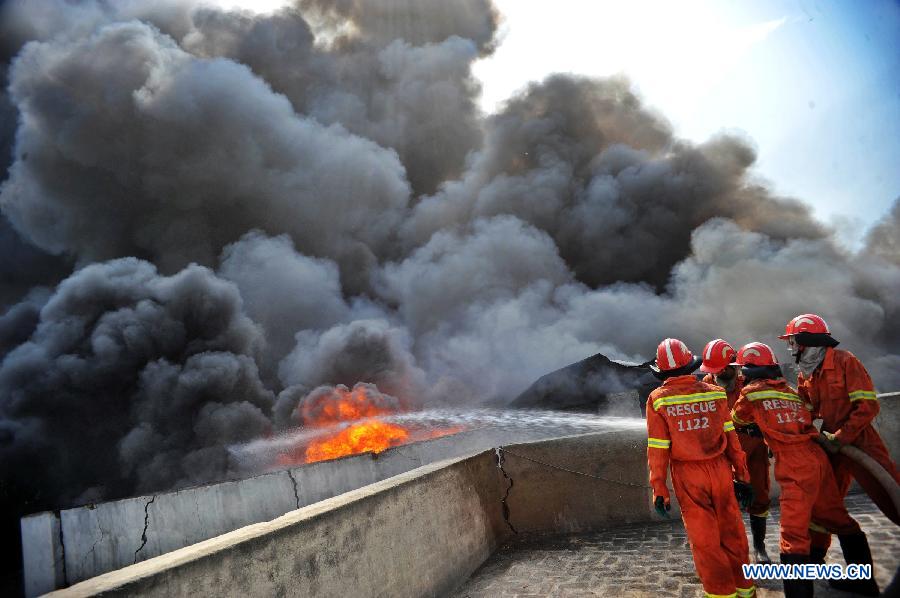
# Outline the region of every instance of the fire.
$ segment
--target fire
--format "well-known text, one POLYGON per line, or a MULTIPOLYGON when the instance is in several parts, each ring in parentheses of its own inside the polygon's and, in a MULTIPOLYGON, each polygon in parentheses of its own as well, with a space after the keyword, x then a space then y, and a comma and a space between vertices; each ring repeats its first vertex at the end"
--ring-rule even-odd
POLYGON ((423 440, 460 432, 463 428, 458 426, 436 429, 417 428, 385 421, 381 418, 405 411, 399 401, 395 398, 380 392, 372 384, 357 384, 352 390, 342 385, 317 389, 304 398, 298 407, 297 413, 305 428, 313 430, 320 429, 322 434, 305 444, 279 456, 277 465, 291 465, 299 463, 311 463, 366 452, 379 453, 389 448, 413 441, 423 440))
POLYGON ((378 453, 386 449, 406 442, 409 437, 409 431, 401 426, 390 424, 375 419, 363 423, 352 425, 333 436, 313 441, 306 448, 305 455, 307 463, 337 458, 342 456, 370 451, 374 453, 378 453))

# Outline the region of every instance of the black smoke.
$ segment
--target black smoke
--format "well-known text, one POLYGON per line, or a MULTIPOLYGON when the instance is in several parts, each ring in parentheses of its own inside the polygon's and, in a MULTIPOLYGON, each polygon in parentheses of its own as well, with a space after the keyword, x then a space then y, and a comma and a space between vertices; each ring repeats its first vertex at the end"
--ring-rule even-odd
POLYGON ((776 196, 753 178, 754 150, 746 140, 724 134, 697 145, 678 138, 665 118, 643 103, 626 78, 592 79, 562 74, 531 84, 490 115, 481 114, 471 65, 496 47, 499 16, 488 1, 392 0, 323 2, 302 0, 269 15, 223 10, 193 2, 9 1, 2 8, 4 96, 0 97, 0 150, 9 163, 0 192, 0 302, 8 306, 0 319, 0 452, 6 511, 18 513, 221 479, 234 472, 226 447, 298 422, 295 409, 321 388, 369 383, 408 406, 509 401, 542 374, 597 353, 632 362, 647 361, 660 338, 676 335, 697 351, 710 338, 773 342, 789 317, 812 310, 825 316, 838 339, 862 358, 883 390, 900 388, 898 206, 871 230, 861 251, 850 251, 798 200, 776 196))

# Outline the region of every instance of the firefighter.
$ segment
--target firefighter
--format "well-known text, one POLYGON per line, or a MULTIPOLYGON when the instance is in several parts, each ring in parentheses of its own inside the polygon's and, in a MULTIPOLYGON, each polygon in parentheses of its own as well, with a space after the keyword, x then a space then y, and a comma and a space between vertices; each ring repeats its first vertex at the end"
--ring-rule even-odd
MULTIPOLYGON (((759 428, 755 424, 740 426, 735 422, 739 440, 746 457, 754 499, 748 510, 753 541, 754 560, 759 563, 771 563, 765 547, 766 521, 769 514, 770 499, 769 450, 759 428)), ((736 352, 730 344, 722 339, 714 339, 704 347, 700 371, 706 374, 702 382, 720 386, 726 391, 728 408, 733 408, 743 387, 743 378, 740 374, 740 368, 735 362, 736 352)))
POLYGON ((696 569, 707 596, 737 596, 743 598, 755 595, 755 586, 743 576, 742 565, 749 562, 748 544, 737 499, 745 509, 752 501, 752 491, 744 455, 730 418, 725 392, 719 387, 701 382, 691 375, 701 363, 680 340, 668 338, 659 343, 655 365, 651 367, 657 377, 663 380, 662 385, 651 393, 647 400, 648 462, 656 512, 667 518, 671 499, 665 482, 670 464, 673 487, 680 506, 696 569))
MULTIPOLYGON (((811 522, 844 538, 852 538, 859 551, 852 560, 848 557, 847 562, 871 564, 872 560, 866 537, 855 520, 848 514, 839 491, 826 453, 816 441, 820 434, 813 424, 811 409, 785 381, 773 351, 767 344, 756 342, 741 347, 736 362, 742 366, 744 386, 732 412, 735 425, 757 424, 775 457, 774 474, 781 487, 780 550, 782 563, 801 564, 810 562, 811 537, 810 526, 811 522)), ((813 595, 813 581, 784 579, 784 590, 787 598, 813 595)), ((878 585, 873 578, 842 583, 840 588, 871 596, 878 596, 878 585)))
MULTIPOLYGON (((838 453, 842 444, 853 445, 869 455, 900 483, 900 475, 882 439, 871 423, 879 411, 879 405, 871 378, 862 363, 850 352, 834 348, 840 343, 832 337, 825 321, 816 314, 801 314, 787 323, 785 334, 779 337, 786 340, 798 366, 798 392, 801 397, 812 405, 813 416, 822 420, 822 433, 826 437, 835 479, 842 497, 846 495, 854 477, 884 514, 896 524, 900 524, 900 517, 888 493, 872 475, 852 460, 838 453)), ((827 538, 818 543, 822 558, 831 540, 827 538)))

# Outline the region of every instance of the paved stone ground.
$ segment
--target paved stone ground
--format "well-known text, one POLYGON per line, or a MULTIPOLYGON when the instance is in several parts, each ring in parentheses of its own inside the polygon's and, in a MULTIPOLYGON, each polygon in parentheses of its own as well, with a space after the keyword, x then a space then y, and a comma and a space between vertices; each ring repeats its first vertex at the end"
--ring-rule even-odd
MULTIPOLYGON (((633 525, 607 531, 538 541, 515 542, 500 548, 454 595, 458 598, 499 598, 608 596, 621 597, 654 596, 693 597, 704 595, 696 574, 682 522, 656 523, 633 525)), ((867 533, 873 553, 876 577, 883 591, 900 565, 900 529, 883 516, 865 495, 851 495, 847 500, 848 509, 867 533)), ((778 559, 777 509, 773 509, 769 521, 767 546, 770 557, 778 559)), ((783 596, 780 580, 757 582, 759 597, 783 596)), ((826 582, 816 582, 816 597, 849 598, 850 594, 831 589, 826 582)), ((825 561, 844 564, 836 538, 825 561)))

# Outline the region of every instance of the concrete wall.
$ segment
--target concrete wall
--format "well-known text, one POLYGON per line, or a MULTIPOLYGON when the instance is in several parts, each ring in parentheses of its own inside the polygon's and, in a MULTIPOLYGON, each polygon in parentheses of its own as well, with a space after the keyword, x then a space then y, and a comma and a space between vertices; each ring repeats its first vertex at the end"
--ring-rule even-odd
POLYGON ((429 465, 289 513, 269 523, 257 524, 106 574, 51 594, 55 596, 124 595, 194 596, 227 594, 254 595, 369 596, 439 596, 460 584, 513 532, 510 524, 521 534, 545 534, 607 528, 626 522, 654 519, 646 485, 645 434, 637 428, 626 431, 593 434, 505 446, 503 469, 497 468, 495 451, 491 450, 464 458, 429 465), (633 483, 635 487, 617 485, 561 471, 523 459, 520 455, 573 469, 633 483), (503 499, 509 509, 504 516, 503 499))
POLYGON ((466 458, 436 463, 289 513, 267 523, 256 524, 76 585, 50 596, 131 596, 188 597, 230 595, 253 596, 320 596, 327 597, 366 596, 404 597, 439 596, 450 591, 466 578, 494 551, 507 532, 501 516, 496 469, 492 453, 488 452, 466 458))
POLYGON ((879 399, 880 409, 879 415, 876 417, 874 425, 885 442, 895 463, 900 463, 900 392, 892 392, 878 395, 879 399))
POLYGON ((649 488, 646 455, 646 432, 629 430, 596 435, 569 437, 504 447, 503 469, 514 483, 507 500, 511 523, 519 533, 578 532, 649 519, 652 494, 649 488), (586 473, 596 477, 577 475, 563 469, 586 473))
POLYGON ((21 523, 26 595, 35 596, 214 537, 253 523, 269 521, 288 512, 439 460, 478 452, 507 441, 511 433, 488 429, 477 429, 458 434, 393 448, 376 455, 369 453, 277 471, 245 479, 63 510, 59 513, 42 513, 24 518, 21 523))

